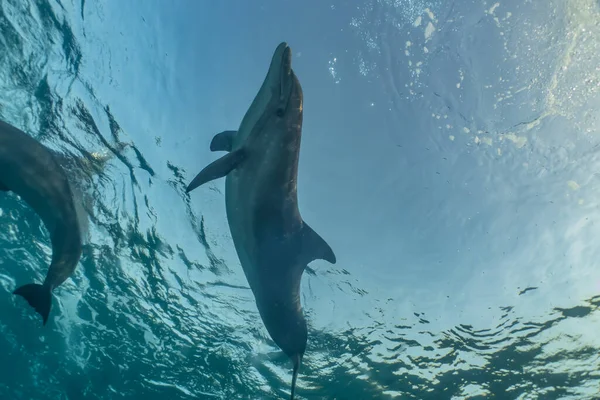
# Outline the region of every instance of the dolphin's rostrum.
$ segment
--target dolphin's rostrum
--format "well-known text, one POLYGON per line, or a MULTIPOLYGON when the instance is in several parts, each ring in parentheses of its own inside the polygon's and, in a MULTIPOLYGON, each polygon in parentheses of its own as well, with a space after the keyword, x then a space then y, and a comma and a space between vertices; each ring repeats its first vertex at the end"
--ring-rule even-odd
POLYGON ((238 131, 225 131, 214 136, 210 145, 211 151, 229 151, 226 155, 207 166, 194 178, 187 188, 187 193, 212 180, 226 176, 225 196, 227 217, 233 241, 243 269, 254 295, 259 312, 267 330, 274 341, 293 362, 293 373, 291 395, 293 399, 299 369, 307 344, 307 327, 300 301, 300 284, 302 275, 308 263, 320 258, 334 264, 337 258, 331 248, 302 218, 298 209, 297 190, 297 175, 303 115, 303 92, 299 81, 291 67, 291 51, 286 43, 281 43, 275 50, 266 78, 241 123, 238 131))
POLYGON ((44 326, 47 321, 51 306, 51 292, 74 273, 82 252, 82 235, 70 185, 64 171, 50 150, 26 133, 0 120, 0 191, 12 191, 20 196, 40 217, 48 230, 52 245, 52 260, 44 284, 31 283, 17 288, 13 293, 21 296, 42 316, 44 326))

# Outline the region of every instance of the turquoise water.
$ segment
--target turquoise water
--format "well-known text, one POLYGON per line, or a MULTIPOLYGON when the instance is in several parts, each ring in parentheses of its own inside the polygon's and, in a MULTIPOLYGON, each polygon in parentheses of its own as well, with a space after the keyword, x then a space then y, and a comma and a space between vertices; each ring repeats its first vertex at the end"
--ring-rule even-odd
POLYGON ((84 253, 75 274, 55 291, 49 322, 44 328, 37 314, 11 292, 19 285, 44 279, 51 254, 49 236, 38 216, 14 194, 0 193, 0 399, 288 399, 292 366, 266 333, 233 247, 225 213, 223 179, 186 196, 185 187, 200 169, 219 156, 208 149, 214 133, 236 128, 262 82, 275 45, 284 40, 292 47, 294 69, 304 88, 304 123, 298 187, 301 216, 332 245, 338 260, 335 265, 316 260, 302 278, 302 303, 309 322, 309 340, 298 382, 297 399, 600 399, 600 269, 598 265, 600 138, 600 3, 594 0, 504 1, 267 1, 50 1, 0 0, 0 118, 27 132, 60 154, 86 216, 84 253))

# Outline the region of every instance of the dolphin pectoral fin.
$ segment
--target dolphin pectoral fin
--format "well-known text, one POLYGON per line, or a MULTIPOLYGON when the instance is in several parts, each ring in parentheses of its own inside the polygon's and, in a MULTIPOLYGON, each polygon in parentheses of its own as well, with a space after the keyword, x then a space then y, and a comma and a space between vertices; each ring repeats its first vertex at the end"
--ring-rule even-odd
POLYGON ((331 248, 324 239, 319 236, 305 221, 303 225, 301 233, 301 249, 300 256, 303 262, 307 264, 317 259, 321 259, 329 262, 332 264, 336 264, 336 256, 331 248))
POLYGON ((0 183, 0 191, 10 191, 10 189, 5 185, 1 182, 0 183))
POLYGON ((230 152, 233 146, 233 137, 238 131, 228 130, 219 133, 214 136, 210 144, 210 150, 214 152, 215 151, 226 151, 230 152))
POLYGON ((187 194, 196 188, 208 182, 225 176, 230 172, 241 164, 245 158, 246 154, 245 149, 241 148, 229 153, 213 162, 204 168, 191 182, 186 189, 187 194))

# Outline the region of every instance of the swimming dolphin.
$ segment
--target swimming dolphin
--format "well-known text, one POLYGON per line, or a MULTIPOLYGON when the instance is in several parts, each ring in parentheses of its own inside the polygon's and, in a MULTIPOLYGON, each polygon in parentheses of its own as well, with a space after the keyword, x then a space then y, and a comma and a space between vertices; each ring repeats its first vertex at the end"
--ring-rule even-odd
POLYGON ((297 197, 297 176, 303 114, 303 92, 299 81, 291 67, 291 50, 285 42, 276 47, 266 78, 241 123, 238 131, 224 131, 214 136, 209 147, 213 151, 228 151, 229 153, 205 167, 192 181, 187 188, 188 193, 203 184, 226 175, 225 192, 226 212, 233 241, 244 272, 254 295, 258 310, 269 334, 274 341, 293 362, 291 396, 293 400, 298 371, 306 348, 307 338, 307 326, 300 302, 300 281, 307 264, 316 259, 323 259, 335 265, 336 257, 331 248, 300 216, 297 197))
POLYGON ((39 215, 49 232, 52 245, 52 259, 44 284, 31 283, 17 288, 13 293, 21 296, 42 316, 44 326, 47 321, 51 306, 51 292, 68 278, 74 271, 79 261, 82 251, 82 238, 78 215, 74 204, 72 191, 68 180, 63 170, 50 150, 26 133, 0 120, 0 190, 16 192, 39 215))

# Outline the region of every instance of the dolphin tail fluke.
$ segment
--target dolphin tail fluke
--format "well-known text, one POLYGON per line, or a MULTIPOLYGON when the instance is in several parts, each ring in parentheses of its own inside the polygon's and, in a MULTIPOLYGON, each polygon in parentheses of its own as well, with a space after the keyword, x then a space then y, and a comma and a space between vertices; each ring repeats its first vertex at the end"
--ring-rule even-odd
POLYGON ((35 284, 26 284, 16 289, 13 294, 21 296, 43 317, 43 325, 46 324, 49 314, 51 306, 51 287, 47 285, 35 284))
POLYGON ((298 354, 296 354, 293 358, 293 373, 291 389, 291 395, 290 400, 294 400, 295 390, 297 379, 302 357, 298 354))
POLYGON ((227 154, 211 163, 202 170, 198 174, 186 188, 186 192, 188 193, 205 183, 225 176, 230 172, 241 164, 245 158, 246 153, 244 149, 241 148, 227 154))

